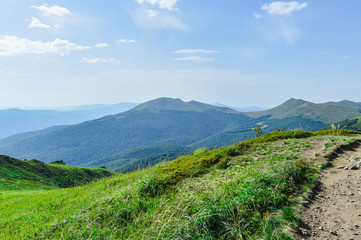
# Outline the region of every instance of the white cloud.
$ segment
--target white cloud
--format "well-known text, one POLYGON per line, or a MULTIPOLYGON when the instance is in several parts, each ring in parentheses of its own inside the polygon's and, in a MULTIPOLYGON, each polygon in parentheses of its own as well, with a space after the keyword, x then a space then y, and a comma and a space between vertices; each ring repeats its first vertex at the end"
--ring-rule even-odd
POLYGON ((254 14, 253 16, 256 18, 262 18, 263 16, 259 14, 254 14))
POLYGON ((71 12, 67 9, 63 7, 56 5, 50 7, 46 4, 41 5, 43 6, 31 6, 31 7, 36 9, 40 11, 42 15, 47 16, 55 15, 58 16, 63 16, 71 14, 71 12))
POLYGON ((0 56, 13 56, 25 54, 48 54, 46 53, 61 55, 61 56, 69 54, 73 51, 80 51, 88 49, 92 48, 88 46, 83 46, 78 44, 69 42, 70 41, 60 39, 56 39, 50 42, 37 41, 33 41, 28 39, 23 38, 19 38, 15 36, 0 36, 0 56))
POLYGON ((175 51, 172 53, 177 54, 215 54, 220 52, 216 50, 195 49, 182 49, 180 50, 175 51))
POLYGON ((188 57, 174 58, 174 60, 183 61, 201 62, 205 62, 216 61, 214 60, 216 59, 212 58, 197 56, 190 56, 188 57))
POLYGON ((204 55, 216 54, 220 52, 216 50, 197 49, 182 49, 180 50, 174 51, 173 54, 187 55, 191 55, 190 56, 175 58, 173 60, 183 61, 202 62, 206 62, 215 61, 215 58, 205 57, 201 56, 204 55))
POLYGON ((337 53, 332 51, 321 51, 317 53, 318 56, 328 58, 340 58, 346 60, 352 59, 350 58, 352 57, 346 54, 337 53))
POLYGON ((139 8, 134 11, 130 13, 131 16, 136 25, 143 28, 148 28, 169 29, 186 30, 190 28, 182 21, 182 20, 180 12, 174 13, 174 12, 154 10, 150 10, 145 8, 139 8))
POLYGON ((29 27, 30 28, 43 28, 50 29, 51 27, 50 25, 44 24, 40 22, 40 20, 35 17, 32 17, 29 27))
POLYGON ((103 48, 108 47, 108 44, 106 43, 99 43, 95 44, 95 47, 99 48, 103 48))
POLYGON ((301 3, 296 1, 286 2, 277 1, 269 4, 265 4, 260 8, 263 10, 272 15, 288 15, 295 11, 300 10, 306 7, 307 7, 308 3, 301 3))
POLYGON ((120 61, 116 59, 112 58, 107 59, 99 58, 89 58, 83 57, 85 58, 82 58, 81 62, 84 63, 98 64, 99 63, 120 63, 120 61))
POLYGON ((117 39, 119 40, 116 40, 116 42, 123 43, 136 43, 136 40, 121 39, 117 39))
POLYGON ((158 15, 158 12, 154 10, 148 10, 148 17, 154 17, 158 15))
POLYGON ((178 0, 135 0, 137 3, 142 4, 147 3, 152 5, 156 5, 161 9, 173 10, 177 10, 177 9, 173 7, 175 6, 178 0))

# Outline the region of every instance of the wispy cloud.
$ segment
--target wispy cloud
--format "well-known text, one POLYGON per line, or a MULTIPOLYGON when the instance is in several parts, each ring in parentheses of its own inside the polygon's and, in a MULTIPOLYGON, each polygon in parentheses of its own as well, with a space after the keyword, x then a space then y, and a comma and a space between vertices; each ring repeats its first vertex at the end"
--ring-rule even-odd
POLYGON ((183 61, 202 62, 209 62, 217 60, 215 58, 207 57, 202 56, 205 55, 216 54, 220 52, 217 50, 196 49, 182 49, 180 50, 179 50, 172 52, 173 54, 184 55, 191 55, 189 56, 175 58, 172 60, 183 61))
POLYGON ((182 21, 181 16, 179 12, 175 13, 171 13, 168 11, 157 11, 140 8, 135 11, 131 13, 131 18, 132 16, 133 20, 137 26, 145 28, 166 29, 187 30, 189 27, 182 21))
POLYGON ((177 54, 215 54, 220 52, 216 50, 197 49, 182 49, 180 50, 175 51, 172 53, 177 54))
POLYGON ((42 23, 41 22, 41 21, 35 17, 32 17, 31 20, 29 27, 30 28, 43 28, 50 29, 51 27, 52 26, 42 23))
POLYGON ((85 58, 82 58, 81 62, 84 63, 96 64, 101 63, 120 63, 120 60, 113 58, 103 59, 105 58, 89 58, 83 57, 85 58))
POLYGON ((276 41, 280 40, 285 41, 289 44, 293 44, 299 39, 302 34, 299 28, 296 23, 292 19, 288 18, 287 19, 281 16, 288 16, 295 12, 303 9, 308 6, 308 2, 288 1, 290 2, 277 1, 262 5, 261 10, 267 13, 263 15, 259 14, 254 14, 254 18, 260 18, 264 16, 264 20, 258 21, 260 24, 265 23, 267 24, 260 26, 260 29, 268 40, 272 41, 276 41))
POLYGON ((137 3, 142 4, 149 4, 158 6, 161 9, 174 10, 178 10, 175 7, 176 4, 178 0, 135 0, 137 3))
POLYGON ((31 7, 36 9, 40 11, 41 14, 45 16, 49 16, 53 15, 60 16, 70 15, 71 13, 69 10, 63 7, 56 5, 50 7, 46 4, 44 4, 40 6, 31 6, 31 7))
POLYGON ((284 20, 274 21, 274 25, 273 29, 269 29, 274 31, 275 36, 284 40, 289 44, 293 44, 301 35, 301 32, 297 26, 297 25, 294 24, 290 22, 288 22, 284 20))
POLYGON ((108 47, 108 44, 106 43, 99 43, 95 44, 95 47, 99 48, 103 48, 108 47))
POLYGON ((347 60, 351 59, 351 56, 350 56, 346 54, 342 54, 330 51, 321 51, 316 54, 321 57, 332 58, 337 58, 347 60))
POLYGON ((277 1, 269 4, 265 4, 260 8, 263 10, 272 15, 289 15, 294 12, 302 9, 306 7, 307 7, 308 3, 301 3, 296 1, 286 2, 277 1))
POLYGON ((351 59, 351 57, 347 55, 343 54, 344 55, 340 55, 340 58, 348 60, 349 59, 351 59))
POLYGON ((66 40, 58 39, 53 40, 55 41, 48 42, 38 41, 34 41, 27 39, 23 38, 19 38, 15 36, 0 36, 0 56, 14 56, 26 54, 55 54, 63 56, 69 54, 73 51, 80 51, 92 48, 88 46, 85 46, 70 42, 66 40))
POLYGON ((198 56, 188 56, 190 57, 186 57, 174 58, 174 60, 180 61, 184 61, 201 62, 208 62, 215 61, 215 58, 204 57, 198 56))
POLYGON ((158 15, 158 12, 154 10, 148 10, 148 17, 154 17, 158 15))
POLYGON ((135 43, 138 41, 134 40, 123 39, 119 39, 117 40, 116 41, 116 42, 125 44, 128 43, 135 43))

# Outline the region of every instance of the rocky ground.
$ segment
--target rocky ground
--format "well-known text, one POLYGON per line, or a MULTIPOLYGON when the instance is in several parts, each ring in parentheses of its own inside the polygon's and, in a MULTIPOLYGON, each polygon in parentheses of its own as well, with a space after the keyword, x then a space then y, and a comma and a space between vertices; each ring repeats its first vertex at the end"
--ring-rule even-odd
POLYGON ((327 239, 352 240, 361 239, 361 148, 361 144, 357 143, 349 147, 341 149, 329 157, 329 166, 324 169, 320 175, 319 181, 309 202, 301 214, 304 224, 300 226, 296 239, 327 239))

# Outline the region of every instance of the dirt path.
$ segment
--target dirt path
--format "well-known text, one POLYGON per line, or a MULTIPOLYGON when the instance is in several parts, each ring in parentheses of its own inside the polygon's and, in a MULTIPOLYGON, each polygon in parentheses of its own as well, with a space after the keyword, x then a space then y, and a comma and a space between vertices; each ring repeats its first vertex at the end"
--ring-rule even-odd
POLYGON ((299 232, 296 239, 327 239, 352 240, 361 239, 361 170, 356 168, 361 165, 361 145, 358 143, 351 148, 339 150, 330 160, 330 166, 324 169, 320 175, 319 184, 316 186, 315 193, 301 215, 302 219, 304 220, 305 224, 299 228, 299 232))

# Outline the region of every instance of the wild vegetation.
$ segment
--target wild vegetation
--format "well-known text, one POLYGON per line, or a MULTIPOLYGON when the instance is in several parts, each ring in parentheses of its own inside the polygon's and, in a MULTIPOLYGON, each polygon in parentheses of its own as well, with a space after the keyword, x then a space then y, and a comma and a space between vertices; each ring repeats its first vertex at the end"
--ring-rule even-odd
POLYGON ((149 167, 150 167, 162 161, 168 161, 173 160, 182 155, 186 155, 190 153, 192 149, 188 147, 184 147, 175 145, 161 144, 163 145, 153 145, 144 147, 134 148, 111 156, 91 163, 86 163, 85 166, 94 167, 100 166, 104 166, 108 169, 114 170, 118 172, 128 172, 149 167))
MULTIPOLYGON (((292 239, 292 230, 301 220, 297 214, 297 209, 302 201, 302 197, 307 197, 316 179, 319 167, 301 154, 313 148, 313 143, 320 142, 329 148, 338 143, 350 143, 359 137, 358 132, 348 131, 278 131, 227 147, 211 150, 201 148, 188 155, 169 162, 162 162, 151 168, 118 175, 79 187, 44 191, 0 191, 0 239, 7 239, 90 239, 273 239, 292 239)), ((324 154, 324 147, 317 150, 314 155, 324 154)))
POLYGON ((37 160, 27 160, 23 161, 6 156, 0 155, 0 190, 19 190, 50 189, 72 187, 86 184, 94 180, 114 175, 115 173, 105 169, 95 168, 84 168, 72 167, 67 165, 61 161, 58 161, 48 164, 42 162, 37 160))
POLYGON ((351 119, 346 119, 346 120, 335 123, 332 124, 324 128, 325 129, 327 130, 332 129, 352 130, 357 131, 361 131, 361 117, 357 117, 359 118, 351 119))

